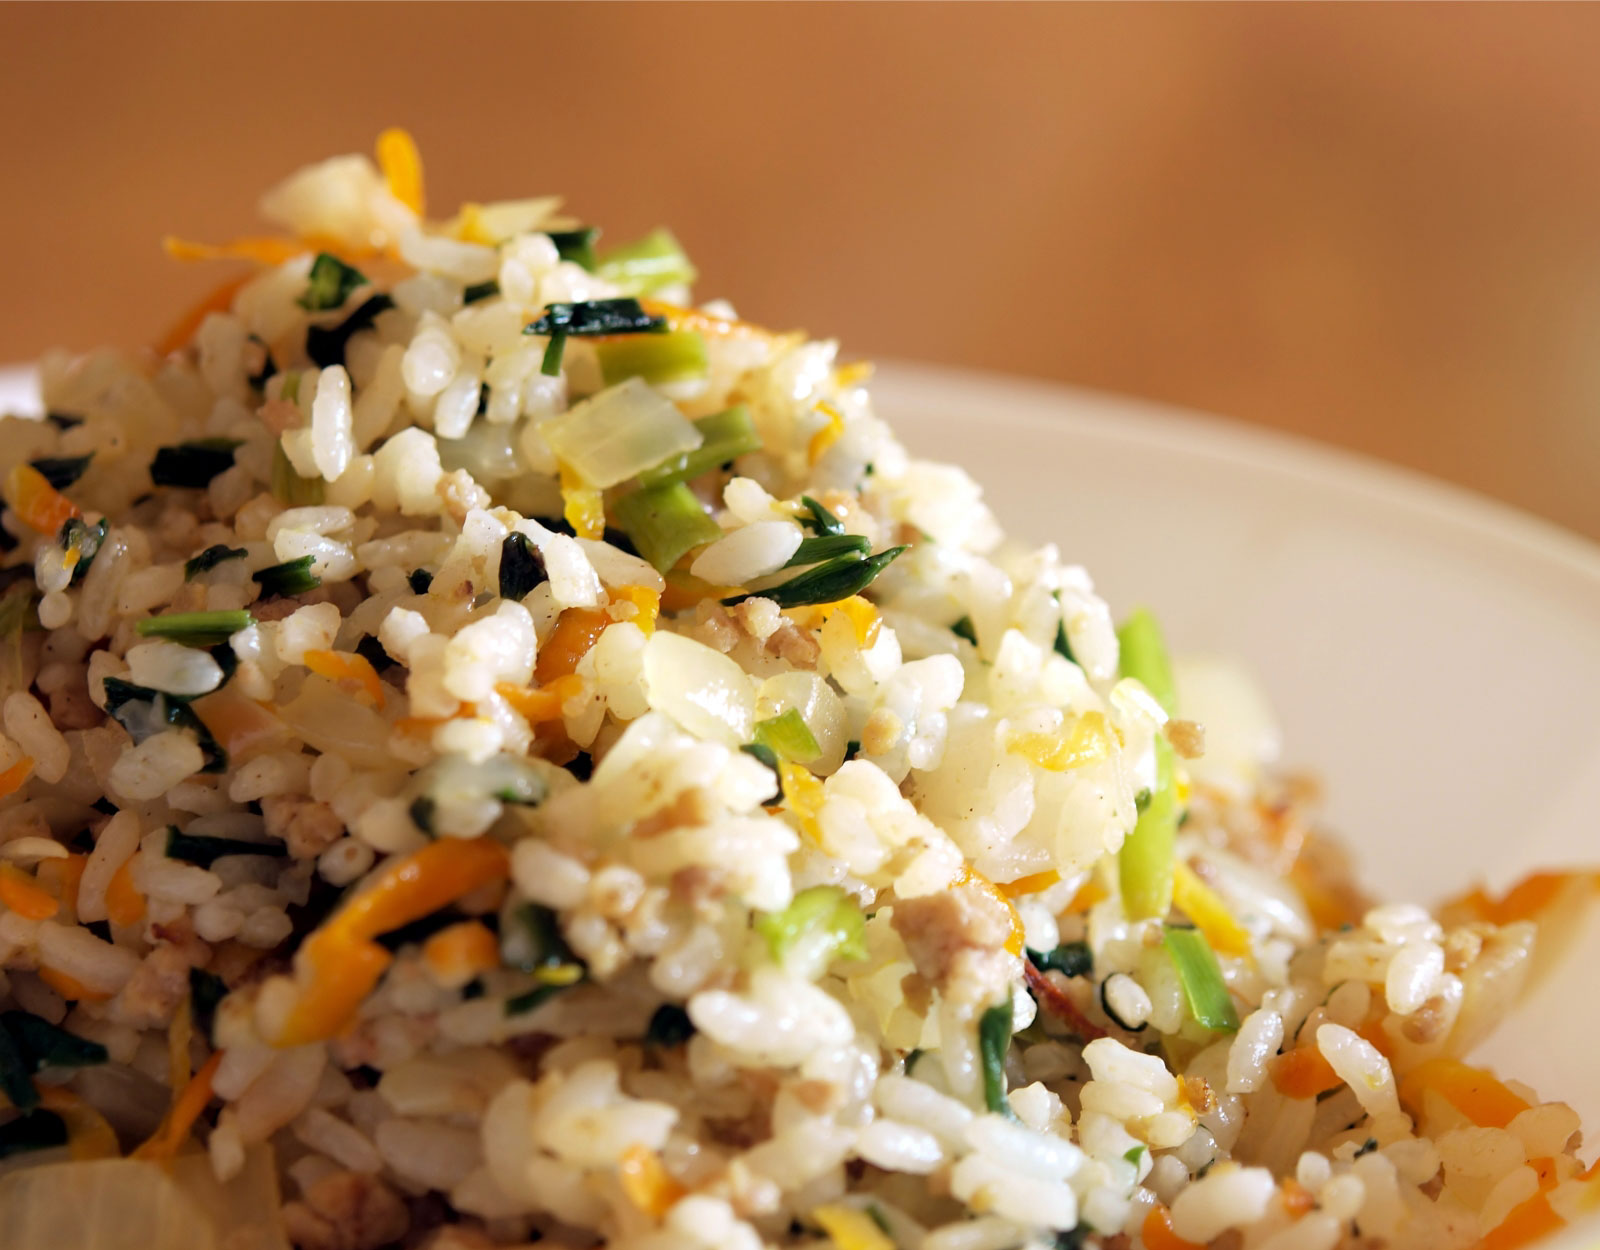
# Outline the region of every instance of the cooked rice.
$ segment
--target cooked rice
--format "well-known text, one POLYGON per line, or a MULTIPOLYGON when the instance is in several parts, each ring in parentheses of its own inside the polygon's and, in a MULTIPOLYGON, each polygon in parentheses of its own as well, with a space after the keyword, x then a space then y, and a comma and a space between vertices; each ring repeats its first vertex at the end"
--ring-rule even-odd
POLYGON ((1541 914, 1594 889, 1591 875, 1542 878, 1509 899, 1370 907, 1313 821, 1305 788, 1269 769, 1270 723, 1242 677, 1192 669, 1206 707, 1174 720, 1154 669, 1121 648, 1111 609, 1057 549, 1008 540, 961 469, 910 460, 833 344, 739 322, 727 305, 689 306, 687 265, 668 240, 597 264, 553 199, 466 206, 448 222, 425 222, 410 139, 391 131, 373 162, 345 156, 296 173, 261 206, 289 236, 224 249, 259 262, 163 353, 51 356, 41 367, 49 423, 5 420, 0 693, 0 1089, 39 1108, 0 1112, 0 1220, 8 1250, 81 1244, 77 1193, 112 1193, 131 1230, 234 1214, 233 1245, 350 1250, 608 1245, 627 1250, 1127 1248, 1514 1247, 1580 1216, 1599 1195, 1572 1110, 1463 1062, 1519 993, 1541 914), (670 336, 570 337, 550 372, 551 306, 638 296, 670 336), (1168 800, 1184 813, 1174 849, 1137 869, 1132 849, 1168 800), (1178 865, 1178 901, 1142 918, 1123 883, 1178 865), (50 1024, 105 1049, 72 1062, 23 1054, 50 1024), (677 520, 641 514, 640 478, 676 486, 677 520), (735 404, 751 441, 693 462, 735 404), (659 377, 625 352, 687 352, 659 377))

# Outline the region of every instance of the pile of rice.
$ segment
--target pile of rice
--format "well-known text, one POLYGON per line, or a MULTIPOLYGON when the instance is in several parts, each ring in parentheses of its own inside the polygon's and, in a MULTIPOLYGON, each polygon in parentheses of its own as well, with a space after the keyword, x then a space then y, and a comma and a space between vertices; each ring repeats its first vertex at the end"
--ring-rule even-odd
POLYGON ((961 469, 912 460, 873 411, 865 367, 839 363, 834 343, 761 329, 722 304, 690 305, 688 265, 668 235, 607 255, 551 199, 467 206, 446 222, 422 217, 420 165, 406 135, 390 131, 378 151, 300 170, 261 205, 285 236, 172 251, 253 259, 161 352, 48 358, 41 369, 49 421, 5 420, 4 597, 0 601, 0 1090, 0 1224, 8 1250, 130 1243, 337 1250, 615 1247, 619 1250, 984 1250, 1518 1246, 1579 1217, 1597 1197, 1572 1110, 1463 1062, 1524 985, 1538 916, 1587 896, 1589 878, 1544 876, 1504 901, 1476 894, 1443 910, 1366 903, 1311 820, 1307 787, 1266 771, 1248 697, 1213 670, 1205 727, 1180 675, 1174 706, 1148 618, 1138 664, 1122 661, 1112 610, 1056 548, 1008 541, 961 469), (584 310, 631 298, 644 330, 585 336, 584 310), (722 413, 754 437, 724 464, 694 460, 722 413), (645 490, 692 501, 693 516, 664 523, 645 490), (1124 902, 1130 872, 1160 899, 1155 909, 1124 902), (664 528, 696 541, 647 561, 664 528))

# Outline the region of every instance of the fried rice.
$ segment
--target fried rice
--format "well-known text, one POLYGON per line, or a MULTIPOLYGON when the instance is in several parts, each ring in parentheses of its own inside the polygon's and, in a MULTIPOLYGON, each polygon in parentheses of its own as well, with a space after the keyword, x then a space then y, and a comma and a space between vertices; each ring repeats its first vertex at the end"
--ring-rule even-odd
POLYGON ((832 1245, 839 1250, 1329 1250, 1394 1246, 1512 1250, 1577 1219, 1600 1199, 1574 1111, 1467 1061, 1528 980, 1539 922, 1587 904, 1594 874, 1539 874, 1502 899, 1476 892, 1435 908, 1369 902, 1316 820, 1311 786, 1271 768, 1261 714, 1242 676, 1172 664, 1150 613, 1110 607, 1059 549, 1008 540, 962 469, 913 460, 873 410, 867 366, 840 362, 835 343, 770 330, 689 296, 694 267, 666 231, 611 250, 554 198, 475 205, 429 220, 415 145, 392 130, 369 158, 342 156, 297 172, 261 202, 277 234, 214 246, 167 241, 178 260, 247 262, 155 351, 49 357, 40 367, 47 420, 5 419, 0 546, 0 1239, 9 1250, 115 1247, 731 1250, 832 1245))

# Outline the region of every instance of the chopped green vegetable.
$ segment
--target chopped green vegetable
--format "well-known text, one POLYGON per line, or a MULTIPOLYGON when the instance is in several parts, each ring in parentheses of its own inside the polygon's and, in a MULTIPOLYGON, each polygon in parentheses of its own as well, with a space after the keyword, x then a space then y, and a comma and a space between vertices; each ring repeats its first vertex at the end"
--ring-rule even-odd
POLYGON ((536 587, 549 579, 543 560, 531 541, 524 533, 513 531, 502 542, 499 572, 499 594, 501 598, 520 601, 536 587))
POLYGON ((381 673, 396 665, 396 661, 389 655, 377 638, 371 635, 364 635, 355 645, 355 652, 368 660, 376 672, 381 673))
POLYGON ((590 226, 572 230, 548 232, 548 236, 556 247, 560 259, 578 264, 587 271, 594 272, 596 262, 593 245, 600 235, 600 228, 590 226))
POLYGON ((496 296, 501 292, 497 280, 491 279, 483 282, 466 286, 463 291, 463 305, 469 305, 496 296))
POLYGON ((221 438, 206 438, 158 448, 150 467, 150 477, 154 485, 193 488, 204 488, 218 475, 233 466, 235 449, 241 445, 240 440, 221 438))
POLYGON ((984 1088, 985 1103, 989 1110, 1013 1120, 1017 1118, 1007 1096, 1007 1084, 1005 1072, 1005 1059, 1009 1048, 1014 1018, 1012 1002, 1008 999, 987 1009, 980 1018, 978 1026, 978 1038, 984 1088))
POLYGON ((103 517, 91 524, 72 516, 65 522, 58 536, 58 541, 64 552, 77 551, 77 559, 72 571, 70 582, 74 585, 81 583, 91 567, 109 532, 109 522, 103 517))
POLYGON ((181 832, 175 827, 169 827, 166 849, 166 857, 208 868, 219 858, 241 855, 281 858, 287 855, 286 844, 279 840, 247 841, 239 839, 202 835, 192 835, 181 832))
POLYGON ((93 458, 93 452, 74 457, 43 457, 31 460, 30 465, 42 475, 56 491, 62 491, 74 484, 85 472, 93 458))
POLYGON ((207 548, 185 562, 185 580, 190 581, 229 560, 245 557, 248 553, 244 547, 233 548, 223 544, 216 544, 207 548))
POLYGON ((599 256, 595 271, 598 275, 631 295, 647 295, 668 286, 691 284, 698 275, 671 232, 659 228, 643 239, 611 249, 599 256))
POLYGON ((340 325, 330 328, 312 326, 307 329, 306 353, 321 369, 344 363, 348 342, 357 333, 371 328, 380 314, 395 307, 394 301, 387 294, 375 294, 362 303, 340 325))
POLYGON ((422 568, 418 568, 411 571, 407 576, 408 584, 413 593, 419 595, 428 593, 433 580, 434 574, 428 570, 422 568))
POLYGON ((1123 1155, 1124 1159, 1136 1167, 1138 1167, 1147 1149, 1144 1145, 1140 1144, 1130 1148, 1123 1155))
POLYGON ((1132 920, 1164 917, 1172 901, 1174 873, 1174 848, 1177 826, 1173 751, 1164 736, 1157 734, 1154 740, 1156 782, 1147 804, 1139 814, 1133 830, 1124 841, 1118 855, 1120 887, 1125 911, 1132 920))
POLYGON ((700 501, 682 480, 641 490, 617 499, 614 509, 617 520, 642 557, 660 572, 666 573, 692 548, 721 539, 723 531, 706 512, 700 501))
POLYGON ((68 1143, 68 1132, 63 1118, 52 1111, 39 1109, 13 1119, 0 1126, 0 1160, 18 1154, 62 1146, 68 1143))
POLYGON ((1155 618, 1145 609, 1141 608, 1134 611, 1117 631, 1122 671, 1125 676, 1134 677, 1142 683, 1170 715, 1175 714, 1177 705, 1176 690, 1166 646, 1155 618))
POLYGON ((320 578, 310 572, 314 559, 309 555, 264 568, 251 575, 260 586, 262 600, 280 596, 294 596, 308 592, 321 584, 320 578))
POLYGON ((325 497, 325 484, 321 478, 307 478, 300 475, 291 462, 280 440, 274 446, 270 483, 271 495, 286 507, 301 507, 322 505, 325 497))
POLYGON ((651 1017, 644 1040, 647 1045, 669 1049, 685 1044, 697 1031, 684 1008, 676 1004, 666 1003, 659 1007, 651 1017))
POLYGON ((1039 971, 1057 970, 1069 978, 1089 974, 1093 967, 1093 956, 1088 944, 1083 941, 1073 941, 1060 944, 1050 952, 1044 953, 1029 949, 1026 955, 1039 971))
POLYGON ((609 386, 635 376, 656 385, 705 376, 710 366, 704 339, 694 331, 670 331, 663 333, 604 340, 594 346, 604 383, 609 386))
POLYGON ((869 1203, 865 1208, 866 1213, 880 1231, 887 1235, 891 1233, 891 1228, 887 1217, 879 1206, 875 1203, 869 1203))
POLYGON ((914 1048, 905 1055, 903 1063, 904 1074, 908 1076, 912 1075, 915 1066, 926 1052, 920 1048, 914 1048))
POLYGON ((368 283, 368 279, 359 271, 327 252, 319 252, 309 272, 309 283, 307 289, 296 301, 301 308, 313 312, 322 312, 340 308, 355 290, 368 283))
POLYGON ((758 722, 754 730, 755 743, 766 747, 778 757, 800 764, 809 764, 820 756, 821 750, 812 732, 796 708, 788 708, 780 715, 758 722))
POLYGON ((560 931, 555 912, 536 904, 520 904, 504 917, 501 928, 501 957, 506 965, 532 975, 541 983, 535 988, 505 1001, 505 1014, 513 1015, 532 1010, 558 993, 583 979, 587 973, 583 964, 570 949, 560 931))
POLYGON ((437 803, 433 798, 426 796, 419 796, 412 801, 408 808, 408 815, 419 831, 431 837, 436 836, 435 819, 437 803))
POLYGON ((950 631, 958 637, 963 639, 976 646, 977 640, 974 624, 969 616, 963 616, 950 626, 950 631))
POLYGON ((190 970, 189 977, 191 1016, 195 1026, 209 1042, 212 1037, 212 1029, 218 1004, 228 994, 228 988, 222 978, 201 968, 195 967, 190 970))
POLYGON ((560 375, 566 337, 667 332, 666 319, 646 313, 636 299, 625 298, 548 304, 539 318, 525 327, 524 334, 548 336, 549 342, 540 371, 547 376, 560 375))
POLYGON ((190 699, 143 687, 114 676, 104 678, 105 711, 127 731, 136 745, 169 728, 177 728, 193 733, 206 761, 202 771, 208 774, 226 772, 227 756, 210 731, 189 706, 190 699))
POLYGON ((1175 968, 1189 1009, 1196 1021, 1209 1029, 1230 1032, 1238 1030, 1239 1021, 1215 954, 1199 930, 1166 926, 1163 931, 1163 942, 1175 968))
POLYGON ((848 534, 815 536, 803 539, 796 551, 783 567, 799 567, 812 565, 843 556, 864 557, 870 552, 871 541, 864 536, 848 534))
POLYGON ((34 1069, 18 1043, 7 1030, 0 1029, 0 1092, 17 1109, 25 1111, 38 1105, 39 1096, 32 1079, 34 1069))
POLYGON ((73 1068, 99 1065, 108 1061, 108 1052, 102 1044, 82 1038, 31 1013, 19 1010, 0 1012, 0 1030, 9 1034, 16 1044, 17 1049, 35 1072, 48 1068, 73 1068))
MULTIPOLYGON (((803 572, 786 582, 753 593, 771 600, 782 609, 835 602, 860 593, 907 548, 896 546, 868 558, 841 557, 803 572)), ((731 606, 751 597, 752 593, 744 593, 721 600, 723 606, 731 606)))
POLYGON ((823 505, 810 496, 802 496, 801 502, 810 516, 801 519, 801 525, 814 530, 818 535, 843 535, 845 531, 843 522, 823 505))
POLYGON ((227 641, 234 634, 255 624, 254 618, 246 609, 173 613, 138 621, 135 628, 139 636, 165 638, 191 647, 208 648, 227 641))
POLYGON ((741 404, 692 422, 704 440, 699 447, 676 455, 638 475, 639 484, 646 487, 691 480, 740 456, 759 450, 761 443, 747 409, 741 404))
POLYGON ((815 886, 800 892, 785 910, 756 915, 754 927, 766 941, 773 959, 796 975, 819 972, 835 959, 862 960, 868 957, 865 939, 865 919, 856 901, 839 886, 815 886))
POLYGON ((1116 1010, 1109 997, 1108 988, 1117 975, 1126 975, 1114 973, 1100 982, 1098 988, 1098 996, 1101 1009, 1110 1020, 1119 1028, 1131 1033, 1143 1032, 1148 1026, 1148 1021, 1135 1025, 1131 1024, 1116 1010))

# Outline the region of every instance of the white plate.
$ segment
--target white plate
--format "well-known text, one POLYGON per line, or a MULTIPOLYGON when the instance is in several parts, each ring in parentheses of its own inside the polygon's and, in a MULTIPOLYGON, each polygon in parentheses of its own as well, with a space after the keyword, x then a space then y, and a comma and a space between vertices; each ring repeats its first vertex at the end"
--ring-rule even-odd
MULTIPOLYGON (((895 364, 881 369, 874 386, 880 409, 916 453, 964 464, 985 487, 1004 524, 1023 537, 1054 542, 1090 570, 1119 613, 1140 602, 1155 607, 1176 648, 1242 657, 1258 673, 1282 720, 1288 762, 1315 769, 1329 783, 1329 822, 1356 848, 1365 879, 1382 894, 1431 901, 1484 877, 1501 886, 1529 868, 1596 862, 1592 831, 1600 808, 1600 550, 1552 526, 1427 478, 1284 436, 1124 399, 1002 377, 895 364)), ((1600 923, 1591 923, 1577 952, 1480 1054, 1502 1071, 1576 1104, 1587 1123, 1600 1124, 1600 1094, 1588 1040, 1600 1033, 1600 996, 1587 992, 1581 970, 1600 955, 1600 923)), ((0 371, 0 409, 34 389, 27 372, 0 371)))

